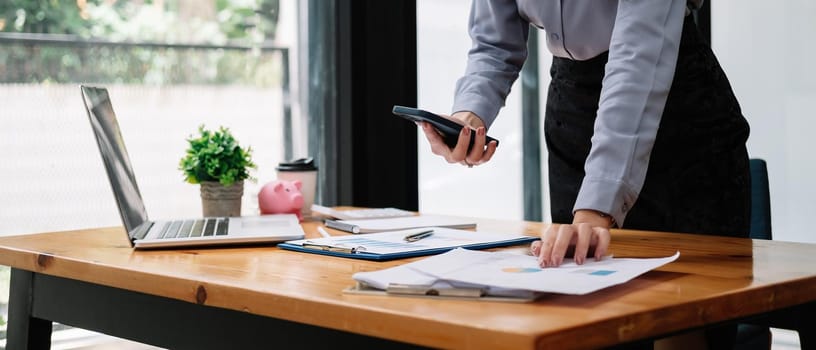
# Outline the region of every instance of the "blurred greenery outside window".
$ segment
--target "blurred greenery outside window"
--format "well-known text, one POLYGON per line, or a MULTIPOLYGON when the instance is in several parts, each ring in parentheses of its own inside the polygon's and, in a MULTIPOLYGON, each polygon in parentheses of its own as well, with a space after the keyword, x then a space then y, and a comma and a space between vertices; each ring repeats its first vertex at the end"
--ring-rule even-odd
POLYGON ((146 0, 142 1, 92 0, 59 1, 55 0, 8 0, 0 2, 0 32, 47 34, 64 41, 60 44, 48 43, 5 43, 0 51, 0 83, 72 83, 80 81, 131 84, 249 84, 264 87, 280 83, 280 62, 260 49, 273 41, 278 20, 279 0, 146 0), (213 47, 192 47, 185 44, 199 44, 227 47, 231 46, 252 47, 257 50, 220 49, 213 47), (122 43, 128 45, 98 45, 99 41, 122 43))

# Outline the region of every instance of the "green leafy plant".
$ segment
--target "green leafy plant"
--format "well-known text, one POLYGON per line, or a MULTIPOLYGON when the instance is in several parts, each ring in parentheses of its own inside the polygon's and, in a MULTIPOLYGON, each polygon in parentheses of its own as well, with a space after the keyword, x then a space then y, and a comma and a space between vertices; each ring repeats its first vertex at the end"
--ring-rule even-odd
POLYGON ((209 181, 217 181, 226 187, 238 181, 247 179, 254 182, 253 177, 249 174, 249 170, 258 168, 251 159, 251 147, 242 148, 228 129, 221 126, 218 130, 212 131, 201 125, 198 130, 199 136, 191 136, 187 139, 189 146, 184 157, 180 160, 179 169, 183 171, 186 181, 193 184, 209 181))

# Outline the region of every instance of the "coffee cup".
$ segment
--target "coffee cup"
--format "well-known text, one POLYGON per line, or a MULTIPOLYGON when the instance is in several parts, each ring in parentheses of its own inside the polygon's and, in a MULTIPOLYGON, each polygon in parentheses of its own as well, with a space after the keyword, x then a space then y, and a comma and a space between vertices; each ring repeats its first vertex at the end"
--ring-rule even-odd
POLYGON ((302 184, 301 191, 304 201, 301 211, 302 216, 307 217, 311 215, 311 207, 314 202, 317 178, 317 170, 312 157, 307 157, 279 163, 276 168, 278 180, 285 180, 289 181, 300 180, 302 184))

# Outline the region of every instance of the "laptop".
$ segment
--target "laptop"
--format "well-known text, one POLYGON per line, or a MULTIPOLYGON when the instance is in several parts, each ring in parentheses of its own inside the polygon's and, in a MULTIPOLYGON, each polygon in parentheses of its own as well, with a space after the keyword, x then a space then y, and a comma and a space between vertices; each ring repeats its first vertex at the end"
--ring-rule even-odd
POLYGON ((106 88, 80 85, 81 93, 118 207, 122 221, 127 232, 131 246, 137 249, 221 245, 274 243, 303 238, 304 232, 296 215, 290 214, 232 217, 212 217, 154 221, 149 220, 123 140, 108 92, 106 88))

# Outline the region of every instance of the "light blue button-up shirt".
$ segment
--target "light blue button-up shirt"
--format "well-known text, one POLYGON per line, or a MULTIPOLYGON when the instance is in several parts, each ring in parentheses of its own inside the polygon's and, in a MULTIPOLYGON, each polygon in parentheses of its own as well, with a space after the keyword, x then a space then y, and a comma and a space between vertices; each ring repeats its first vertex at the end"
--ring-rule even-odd
MULTIPOLYGON (((473 46, 469 52, 466 73, 457 83, 453 111, 472 111, 489 126, 493 123, 527 56, 526 42, 530 25, 545 30, 548 50, 555 56, 585 61, 609 50, 592 141, 592 148, 585 164, 585 175, 574 209, 592 209, 611 214, 619 225, 623 224, 626 214, 636 200, 644 182, 651 152, 674 74, 684 18, 688 11, 687 0, 473 0, 469 24, 473 46)), ((691 1, 696 6, 702 1, 691 1)))

